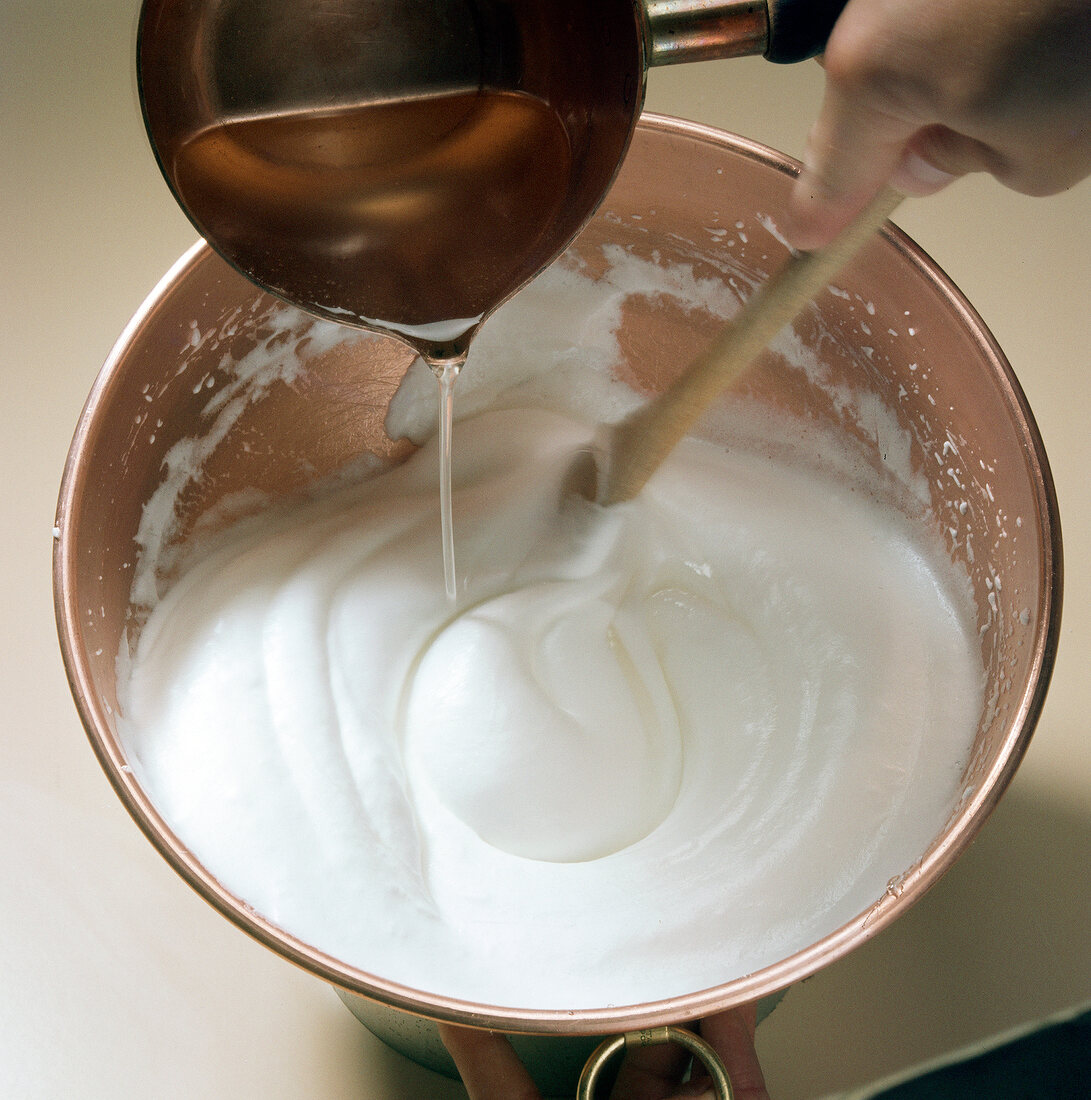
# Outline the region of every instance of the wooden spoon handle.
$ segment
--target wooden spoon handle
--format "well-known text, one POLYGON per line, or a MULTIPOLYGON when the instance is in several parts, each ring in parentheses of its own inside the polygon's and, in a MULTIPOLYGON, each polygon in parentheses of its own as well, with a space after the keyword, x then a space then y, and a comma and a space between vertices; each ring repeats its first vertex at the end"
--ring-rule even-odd
POLYGON ((904 196, 888 187, 827 247, 810 252, 792 254, 787 264, 752 296, 737 319, 694 361, 669 389, 619 423, 611 433, 604 487, 597 496, 602 504, 621 502, 634 496, 711 402, 747 368, 783 326, 792 321, 885 222, 904 196))

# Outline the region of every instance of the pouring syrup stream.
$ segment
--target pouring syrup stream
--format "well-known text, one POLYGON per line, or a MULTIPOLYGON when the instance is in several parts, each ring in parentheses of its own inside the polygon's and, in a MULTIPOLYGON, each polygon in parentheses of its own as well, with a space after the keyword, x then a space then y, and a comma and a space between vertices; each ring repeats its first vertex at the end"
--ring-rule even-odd
POLYGON ((457 575, 455 559, 452 499, 452 452, 454 385, 463 364, 461 359, 429 364, 439 383, 438 389, 439 405, 438 411, 440 455, 439 485, 442 550, 446 593, 449 600, 453 601, 457 595, 457 575))

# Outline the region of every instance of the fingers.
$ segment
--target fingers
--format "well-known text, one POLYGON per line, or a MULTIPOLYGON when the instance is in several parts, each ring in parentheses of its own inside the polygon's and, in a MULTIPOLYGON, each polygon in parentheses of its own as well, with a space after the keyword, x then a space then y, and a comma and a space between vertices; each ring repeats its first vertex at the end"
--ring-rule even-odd
POLYGON ((809 140, 804 166, 790 196, 783 231, 792 247, 806 252, 830 244, 865 208, 887 184, 906 195, 921 196, 937 193, 963 174, 988 167, 989 153, 984 147, 949 133, 942 143, 942 155, 936 128, 920 128, 887 115, 837 103, 841 95, 828 92, 826 104, 809 140))
MULTIPOLYGON (((714 1095, 710 1078, 695 1064, 692 1080, 682 1087, 678 1083, 689 1061, 689 1053, 677 1043, 639 1048, 627 1053, 609 1100, 703 1100, 714 1095)), ((756 1008, 751 1005, 712 1016, 700 1022, 700 1033, 720 1057, 731 1081, 735 1100, 769 1100, 762 1071, 755 1050, 756 1008)))
MULTIPOLYGON (((440 1023, 439 1033, 463 1080, 469 1100, 540 1100, 540 1095, 506 1038, 498 1033, 440 1023)), ((609 1100, 676 1100, 713 1095, 708 1077, 696 1069, 692 1081, 681 1087, 678 1083, 690 1059, 689 1052, 676 1043, 636 1048, 625 1055, 609 1100)), ((735 1100, 769 1100, 754 1044, 756 1013, 752 1005, 709 1017, 700 1023, 701 1034, 718 1053, 731 1079, 735 1100)))
POLYGON ((755 1050, 756 1008, 752 1005, 709 1017, 701 1022, 701 1035, 719 1053, 731 1080, 735 1100, 769 1100, 761 1067, 755 1050))
POLYGON ((949 184, 962 170, 933 155, 942 144, 934 140, 937 104, 947 97, 936 89, 953 82, 950 72, 959 68, 948 58, 937 60, 932 37, 943 34, 950 18, 943 3, 901 0, 879 3, 868 0, 850 0, 830 37, 823 63, 826 71, 825 92, 819 114, 809 136, 802 172, 790 196, 784 233, 793 246, 804 251, 827 245, 888 185, 908 195, 928 195, 949 184), (923 35, 918 31, 921 21, 936 24, 923 35))
POLYGON ((663 1100, 676 1092, 677 1084, 689 1061, 690 1055, 684 1048, 674 1043, 635 1048, 625 1054, 609 1100, 663 1100))
POLYGON ((829 244, 895 175, 917 124, 872 107, 861 97, 848 94, 828 79, 822 108, 810 135, 802 172, 792 191, 783 228, 789 242, 798 249, 809 250, 829 244))
POLYGON ((1004 0, 849 0, 830 35, 824 62, 826 77, 824 100, 809 140, 804 169, 791 194, 783 229, 791 245, 805 251, 829 244, 886 184, 914 196, 933 194, 961 175, 984 170, 1008 187, 1033 196, 1060 192, 1091 173, 1091 68, 1086 64, 1091 37, 1091 5, 1073 0, 1004 0))
POLYGON ((440 1036, 456 1065, 470 1100, 540 1100, 540 1095, 530 1076, 503 1035, 492 1032, 446 1024, 439 1024, 440 1036))

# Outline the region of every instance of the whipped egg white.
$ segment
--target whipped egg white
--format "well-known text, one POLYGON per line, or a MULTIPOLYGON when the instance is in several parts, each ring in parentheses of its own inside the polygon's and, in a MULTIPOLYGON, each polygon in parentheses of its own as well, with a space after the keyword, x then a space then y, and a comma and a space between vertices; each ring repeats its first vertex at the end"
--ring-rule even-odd
MULTIPOLYGON (((208 870, 249 906, 296 937, 358 968, 421 990, 499 1005, 565 1009, 644 1002, 709 987, 774 963, 831 932, 882 897, 888 881, 918 860, 954 806, 982 705, 983 667, 966 586, 920 511, 794 446, 791 425, 776 448, 687 439, 634 500, 605 510, 567 491, 573 460, 594 439, 594 422, 552 398, 548 371, 498 398, 472 399, 456 433, 453 494, 460 585, 454 602, 444 592, 434 440, 397 468, 245 522, 198 558, 151 608, 122 684, 123 738, 134 767, 165 820, 208 870)), ((541 279, 507 308, 513 332, 555 300, 567 322, 579 275, 541 279)), ((500 325, 471 366, 528 377, 527 358, 550 359, 536 343, 515 352, 500 325)), ((554 357, 550 370, 595 392, 605 346, 554 357)), ((412 421, 412 390, 428 372, 407 381, 391 415, 412 421)))

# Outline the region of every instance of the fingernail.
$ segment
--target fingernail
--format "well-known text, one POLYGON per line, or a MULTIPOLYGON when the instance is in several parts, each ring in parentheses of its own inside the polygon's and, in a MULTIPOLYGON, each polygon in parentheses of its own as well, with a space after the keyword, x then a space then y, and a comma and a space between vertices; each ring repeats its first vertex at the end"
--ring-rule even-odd
POLYGON ((909 151, 903 157, 892 184, 899 190, 903 190, 910 194, 930 194, 943 188, 957 178, 954 174, 941 170, 913 151, 909 151))

